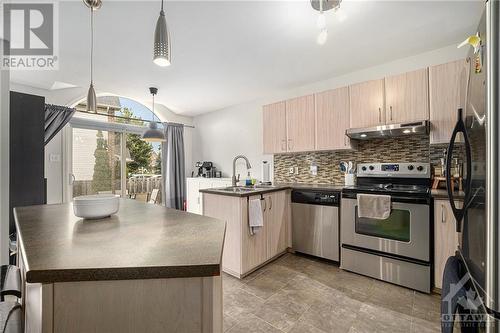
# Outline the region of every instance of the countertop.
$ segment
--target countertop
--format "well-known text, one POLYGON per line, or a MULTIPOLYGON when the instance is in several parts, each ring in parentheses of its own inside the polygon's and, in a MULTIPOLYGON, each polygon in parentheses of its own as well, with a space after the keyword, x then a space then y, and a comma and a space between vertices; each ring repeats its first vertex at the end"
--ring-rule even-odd
MULTIPOLYGON (((255 188, 254 190, 245 192, 230 192, 222 190, 224 188, 215 188, 203 189, 199 191, 203 193, 208 193, 221 195, 241 197, 247 197, 255 195, 263 194, 272 192, 277 191, 289 189, 308 189, 313 190, 336 191, 342 191, 346 186, 342 185, 330 184, 315 184, 293 183, 278 183, 269 187, 259 188, 255 188)), ((435 199, 448 199, 447 191, 444 189, 433 189, 431 192, 431 196, 435 199)), ((463 200, 464 192, 460 191, 455 191, 455 198, 459 201, 463 200)))
POLYGON ((72 204, 43 205, 17 208, 14 211, 19 240, 19 245, 25 259, 26 269, 26 281, 32 283, 46 283, 76 281, 119 280, 215 276, 220 274, 222 253, 225 231, 225 221, 150 204, 142 203, 129 199, 120 199, 120 209, 118 213, 108 218, 97 220, 84 220, 74 216, 72 204))
POLYGON ((308 189, 319 190, 342 191, 344 186, 342 186, 331 184, 313 184, 291 183, 279 183, 270 186, 256 187, 251 190, 244 191, 240 192, 236 191, 234 192, 228 191, 224 191, 225 187, 221 188, 216 188, 200 189, 199 191, 203 193, 207 193, 220 195, 242 197, 246 197, 268 193, 278 191, 290 189, 308 189))
MULTIPOLYGON (((444 199, 448 200, 448 194, 446 189, 432 189, 431 192, 431 196, 435 199, 444 199)), ((466 194, 462 191, 456 191, 455 190, 454 195, 455 200, 462 201, 465 195, 466 194)))
POLYGON ((273 185, 271 186, 257 187, 250 190, 241 191, 229 191, 223 190, 228 187, 201 189, 200 188, 199 192, 204 193, 214 194, 227 196, 240 197, 246 197, 274 192, 289 189, 291 188, 288 186, 273 185))

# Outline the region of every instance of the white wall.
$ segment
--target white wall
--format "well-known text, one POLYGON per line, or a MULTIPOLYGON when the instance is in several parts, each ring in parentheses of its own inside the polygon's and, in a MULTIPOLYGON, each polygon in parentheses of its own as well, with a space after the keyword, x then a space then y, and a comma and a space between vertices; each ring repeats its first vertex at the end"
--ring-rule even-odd
MULTIPOLYGON (((323 91, 349 85, 355 83, 375 79, 379 79, 385 76, 392 75, 464 58, 466 50, 458 50, 454 44, 446 47, 407 58, 401 59, 318 82, 283 91, 249 103, 230 107, 195 117, 194 122, 196 128, 193 145, 193 161, 213 161, 219 169, 226 175, 230 175, 232 171, 232 158, 239 154, 244 154, 249 158, 252 165, 252 176, 261 179, 261 161, 266 160, 272 160, 272 156, 262 154, 262 105, 290 98, 323 91)), ((244 164, 240 162, 236 168, 242 176, 246 175, 244 164)))
MULTIPOLYGON (((59 203, 63 201, 63 186, 66 186, 67 182, 64 175, 64 164, 67 157, 65 153, 63 130, 61 131, 45 146, 45 176, 47 179, 47 203, 59 203), (50 161, 51 155, 60 157, 57 161, 50 161)), ((41 89, 17 83, 11 83, 10 88, 11 90, 45 97, 47 103, 68 106, 72 106, 83 99, 86 94, 86 90, 80 87, 53 91, 49 90, 41 89)), ((176 122, 191 125, 194 120, 190 117, 185 117, 176 114, 164 106, 155 103, 155 112, 162 122, 176 122)), ((185 134, 185 146, 186 174, 190 169, 192 162, 192 129, 186 127, 185 134)), ((145 103, 143 104, 151 108, 151 104, 145 103)))
MULTIPOLYGON (((9 224, 9 141, 9 70, 0 70, 0 264, 8 264, 9 224)), ((3 55, 4 44, 4 40, 0 38, 0 55, 3 55)))

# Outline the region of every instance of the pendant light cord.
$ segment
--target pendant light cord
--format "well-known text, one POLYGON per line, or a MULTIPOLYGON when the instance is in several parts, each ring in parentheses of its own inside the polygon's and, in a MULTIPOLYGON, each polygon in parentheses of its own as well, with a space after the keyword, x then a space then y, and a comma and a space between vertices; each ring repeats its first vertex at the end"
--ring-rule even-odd
POLYGON ((164 7, 163 4, 163 0, 162 0, 161 5, 161 10, 162 12, 164 7))
POLYGON ((93 86, 93 59, 94 37, 94 29, 93 24, 94 26, 93 17, 93 10, 92 6, 90 6, 91 32, 91 37, 90 56, 90 73, 91 83, 93 86))

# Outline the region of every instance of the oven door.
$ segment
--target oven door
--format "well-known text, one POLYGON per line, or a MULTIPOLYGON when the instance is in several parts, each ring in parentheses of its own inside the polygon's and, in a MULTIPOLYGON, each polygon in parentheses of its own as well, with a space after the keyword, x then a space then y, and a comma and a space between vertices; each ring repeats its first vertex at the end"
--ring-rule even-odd
POLYGON ((341 205, 341 243, 361 248, 424 261, 429 262, 430 258, 429 254, 430 248, 430 206, 426 199, 419 200, 414 198, 406 198, 392 197, 392 211, 389 217, 384 220, 365 218, 359 218, 357 211, 357 203, 356 194, 349 194, 348 196, 344 195, 341 205))

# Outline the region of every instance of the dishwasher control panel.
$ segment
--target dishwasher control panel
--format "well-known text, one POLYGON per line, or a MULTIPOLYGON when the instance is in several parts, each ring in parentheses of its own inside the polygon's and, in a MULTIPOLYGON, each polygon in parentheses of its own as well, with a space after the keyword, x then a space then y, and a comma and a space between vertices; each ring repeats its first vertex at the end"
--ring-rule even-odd
POLYGON ((326 192, 324 191, 302 190, 292 190, 292 203, 298 203, 311 204, 333 206, 339 206, 340 198, 340 192, 334 192, 330 191, 326 192))

